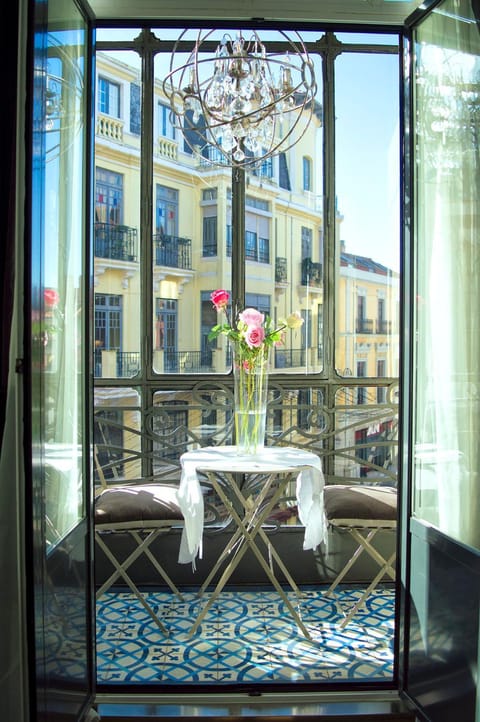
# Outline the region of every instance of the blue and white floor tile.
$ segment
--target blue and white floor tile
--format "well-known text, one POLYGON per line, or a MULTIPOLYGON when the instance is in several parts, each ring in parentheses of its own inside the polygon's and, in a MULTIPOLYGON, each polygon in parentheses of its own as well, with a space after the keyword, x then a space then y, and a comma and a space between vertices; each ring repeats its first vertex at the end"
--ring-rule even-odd
POLYGON ((164 635, 131 593, 123 591, 106 593, 97 603, 97 680, 99 684, 159 684, 172 685, 211 684, 361 681, 384 681, 392 679, 393 669, 394 589, 387 587, 378 589, 371 594, 366 605, 342 631, 339 626, 344 614, 359 597, 361 590, 353 587, 338 588, 333 596, 327 598, 321 588, 304 590, 304 595, 299 602, 294 593, 289 594, 312 638, 307 640, 295 624, 284 604, 275 591, 247 590, 223 591, 208 613, 194 636, 189 636, 190 629, 208 595, 199 600, 194 591, 184 593, 183 603, 167 592, 149 592, 146 597, 168 630, 168 636, 164 635))

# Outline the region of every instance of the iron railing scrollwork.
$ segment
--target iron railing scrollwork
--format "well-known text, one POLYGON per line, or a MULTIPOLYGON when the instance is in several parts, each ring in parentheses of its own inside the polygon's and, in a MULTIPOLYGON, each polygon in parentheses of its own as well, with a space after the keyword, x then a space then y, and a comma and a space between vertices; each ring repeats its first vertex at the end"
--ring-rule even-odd
MULTIPOLYGON (((266 442, 269 446, 291 446, 315 452, 321 459, 327 483, 377 483, 397 485, 398 423, 398 380, 341 380, 336 383, 308 384, 301 387, 279 383, 273 374, 270 379, 267 413, 266 442), (359 406, 357 400, 359 388, 363 389, 364 403, 359 406), (379 388, 384 389, 384 403, 377 403, 379 388)), ((129 483, 154 481, 158 483, 178 483, 180 478, 180 456, 192 448, 233 444, 233 392, 230 384, 213 378, 176 389, 157 388, 152 395, 152 404, 143 409, 139 391, 125 387, 123 394, 117 387, 110 396, 108 387, 96 389, 94 427, 95 444, 109 483, 129 483)), ((206 517, 211 528, 225 527, 227 514, 209 492, 206 496, 206 517)), ((290 497, 294 496, 294 490, 288 490, 288 499, 282 499, 272 518, 272 528, 279 524, 295 522, 295 512, 290 497)))

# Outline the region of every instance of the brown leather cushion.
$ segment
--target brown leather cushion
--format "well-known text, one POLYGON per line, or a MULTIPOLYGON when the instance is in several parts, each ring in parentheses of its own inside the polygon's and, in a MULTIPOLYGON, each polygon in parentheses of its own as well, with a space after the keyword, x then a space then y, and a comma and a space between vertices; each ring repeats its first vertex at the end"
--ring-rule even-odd
POLYGON ((353 485, 326 485, 324 489, 324 497, 325 513, 328 521, 341 521, 350 522, 353 527, 355 520, 390 521, 395 521, 397 517, 397 490, 392 487, 353 485))
POLYGON ((133 486, 115 487, 111 489, 106 489, 95 499, 95 524, 99 525, 110 524, 146 526, 148 522, 171 521, 184 520, 176 498, 177 487, 164 485, 135 485, 133 486))

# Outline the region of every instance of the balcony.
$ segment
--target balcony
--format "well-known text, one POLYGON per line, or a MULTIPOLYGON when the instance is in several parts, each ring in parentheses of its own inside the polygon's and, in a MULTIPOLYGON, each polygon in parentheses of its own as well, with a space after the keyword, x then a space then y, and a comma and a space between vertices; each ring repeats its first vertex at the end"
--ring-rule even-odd
POLYGON ((125 352, 117 351, 117 377, 121 378, 123 377, 129 378, 137 375, 140 371, 140 352, 125 352))
POLYGON ((288 279, 287 258, 281 257, 277 257, 275 260, 275 283, 287 283, 288 279))
POLYGON ((373 334, 373 328, 374 324, 373 319, 361 318, 357 318, 356 323, 356 333, 369 334, 373 334))
POLYGON ((224 165, 227 170, 229 168, 228 163, 226 158, 216 146, 210 145, 212 146, 204 146, 197 157, 197 165, 202 169, 208 169, 217 168, 224 165))
POLYGON ((275 368, 279 369, 284 368, 284 369, 301 368, 305 366, 306 354, 305 349, 301 348, 299 349, 291 349, 275 348, 275 368))
POLYGON ((156 152, 158 156, 159 156, 175 162, 178 160, 178 143, 165 137, 161 136, 157 139, 156 152))
POLYGON ((211 349, 200 351, 164 351, 164 366, 163 371, 167 373, 210 373, 214 371, 213 366, 212 354, 211 349))
POLYGON ((137 229, 128 226, 105 223, 95 223, 94 230, 94 255, 98 258, 105 258, 113 260, 135 262, 138 260, 137 255, 137 229))
POLYGON ((155 265, 188 270, 192 270, 191 253, 191 240, 186 238, 163 234, 154 234, 153 238, 154 248, 154 259, 155 265))
POLYGON ((99 114, 97 118, 96 129, 96 135, 106 139, 115 141, 119 143, 123 143, 123 134, 124 124, 122 120, 106 115, 99 114))
POLYGON ((376 333, 380 335, 390 335, 392 331, 392 322, 387 320, 377 320, 376 325, 376 333))
MULTIPOLYGON (((140 372, 140 352, 124 352, 117 350, 110 350, 96 349, 94 355, 94 378, 132 378, 140 372)), ((172 351, 168 350, 163 352, 162 372, 169 373, 210 373, 214 372, 212 353, 211 349, 200 351, 172 351)))
POLYGON ((304 258, 301 263, 301 285, 316 288, 321 288, 323 280, 323 268, 321 263, 312 262, 311 258, 304 258))
POLYGON ((137 375, 140 370, 140 352, 123 352, 115 349, 111 350, 95 349, 94 356, 94 374, 95 378, 131 378, 137 375))

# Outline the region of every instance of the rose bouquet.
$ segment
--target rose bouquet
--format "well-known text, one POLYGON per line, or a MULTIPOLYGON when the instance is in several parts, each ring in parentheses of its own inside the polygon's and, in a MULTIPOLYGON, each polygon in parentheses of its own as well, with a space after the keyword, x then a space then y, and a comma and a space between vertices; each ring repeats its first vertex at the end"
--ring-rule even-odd
POLYGON ((229 309, 230 295, 228 291, 220 289, 211 293, 211 300, 217 312, 224 312, 226 322, 215 325, 208 336, 210 341, 222 334, 228 338, 232 347, 234 375, 234 397, 235 407, 234 412, 236 445, 241 453, 256 453, 264 444, 269 354, 270 348, 284 344, 286 329, 296 329, 302 326, 303 320, 299 313, 295 312, 274 324, 270 317, 253 308, 247 308, 238 314, 236 321, 232 322, 229 309))
POLYGON ((245 364, 249 370, 254 370, 256 362, 267 355, 270 347, 284 344, 285 338, 285 330, 290 329, 299 329, 303 323, 303 319, 298 311, 292 313, 284 319, 279 319, 277 326, 270 317, 253 308, 247 308, 238 314, 238 317, 234 325, 230 319, 228 306, 230 301, 230 295, 228 291, 219 289, 210 294, 212 302, 216 310, 225 314, 226 322, 214 326, 209 335, 209 340, 216 338, 221 334, 226 335, 234 348, 240 351, 245 364))

